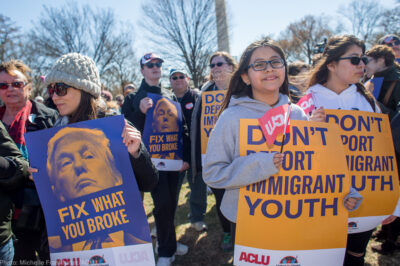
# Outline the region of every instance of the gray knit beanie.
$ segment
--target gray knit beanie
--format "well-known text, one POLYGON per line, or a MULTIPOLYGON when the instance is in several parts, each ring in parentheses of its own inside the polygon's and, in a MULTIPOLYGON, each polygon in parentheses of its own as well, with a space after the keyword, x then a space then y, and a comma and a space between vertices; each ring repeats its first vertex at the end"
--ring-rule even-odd
POLYGON ((76 53, 70 53, 62 56, 58 59, 48 75, 45 78, 44 84, 46 88, 50 83, 58 83, 62 82, 75 88, 86 92, 92 95, 96 98, 100 95, 101 89, 101 85, 98 70, 94 61, 90 57, 76 53))

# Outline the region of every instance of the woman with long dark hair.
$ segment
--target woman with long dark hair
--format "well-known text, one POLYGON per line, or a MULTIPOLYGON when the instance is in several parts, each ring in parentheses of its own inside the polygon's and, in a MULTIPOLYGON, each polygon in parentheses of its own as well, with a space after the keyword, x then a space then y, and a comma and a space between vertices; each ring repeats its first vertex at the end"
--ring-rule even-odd
MULTIPOLYGON (((381 112, 370 92, 360 83, 368 59, 364 56, 365 48, 364 42, 351 35, 344 35, 330 38, 318 63, 315 67, 310 76, 308 93, 312 93, 317 108, 333 109, 354 110, 373 112, 381 112)), ((344 265, 355 266, 364 265, 364 259, 366 248, 372 232, 371 230, 359 233, 349 234, 348 238, 344 265)))
MULTIPOLYGON (((231 223, 232 241, 233 244, 238 204, 239 188, 265 179, 278 172, 283 160, 283 153, 267 153, 259 152, 240 157, 239 123, 241 118, 259 118, 272 108, 290 103, 288 84, 287 64, 283 50, 270 39, 264 39, 250 44, 243 53, 238 68, 233 74, 218 120, 211 134, 207 148, 203 171, 203 179, 210 187, 225 190, 220 208, 221 212, 231 223)), ((290 119, 297 120, 308 120, 301 107, 293 105, 290 119)))

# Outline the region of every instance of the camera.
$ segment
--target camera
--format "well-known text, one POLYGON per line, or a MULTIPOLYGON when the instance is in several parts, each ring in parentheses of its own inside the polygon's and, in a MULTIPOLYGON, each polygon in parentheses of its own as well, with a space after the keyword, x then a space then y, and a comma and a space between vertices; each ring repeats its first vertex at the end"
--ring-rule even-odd
POLYGON ((327 38, 324 38, 322 42, 316 44, 313 49, 313 53, 316 54, 323 53, 325 47, 327 43, 327 38))

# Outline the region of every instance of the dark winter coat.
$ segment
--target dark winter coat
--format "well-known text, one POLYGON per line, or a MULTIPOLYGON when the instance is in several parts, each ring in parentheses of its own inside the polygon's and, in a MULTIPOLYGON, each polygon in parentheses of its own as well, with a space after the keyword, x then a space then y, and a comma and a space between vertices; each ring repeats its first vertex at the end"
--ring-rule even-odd
POLYGON ((11 196, 16 189, 23 187, 24 183, 28 181, 29 174, 27 169, 29 165, 9 135, 3 124, 0 122, 0 246, 4 245, 12 236, 11 225, 11 221, 13 209, 13 203, 11 196))

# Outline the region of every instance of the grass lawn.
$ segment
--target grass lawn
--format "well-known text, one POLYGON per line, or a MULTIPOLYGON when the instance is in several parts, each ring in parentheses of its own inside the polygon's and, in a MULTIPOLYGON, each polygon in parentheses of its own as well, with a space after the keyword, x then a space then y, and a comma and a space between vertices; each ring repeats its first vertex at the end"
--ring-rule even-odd
MULTIPOLYGON (((173 265, 186 266, 193 266, 202 265, 206 266, 217 265, 232 265, 233 259, 233 252, 224 253, 220 247, 222 239, 222 230, 217 216, 214 194, 208 195, 207 202, 208 203, 205 221, 209 228, 208 231, 199 233, 190 227, 190 222, 188 218, 189 210, 189 196, 190 190, 187 182, 184 182, 180 194, 178 206, 175 219, 177 237, 178 241, 189 246, 189 252, 183 256, 177 256, 173 265)), ((367 266, 373 266, 377 265, 384 266, 391 266, 400 265, 400 250, 389 256, 380 255, 371 251, 371 246, 380 243, 373 240, 371 240, 368 247, 365 261, 367 266)), ((144 202, 150 228, 155 227, 154 218, 152 214, 153 204, 150 193, 145 193, 144 202)), ((153 238, 153 246, 155 246, 155 241, 153 238)))

